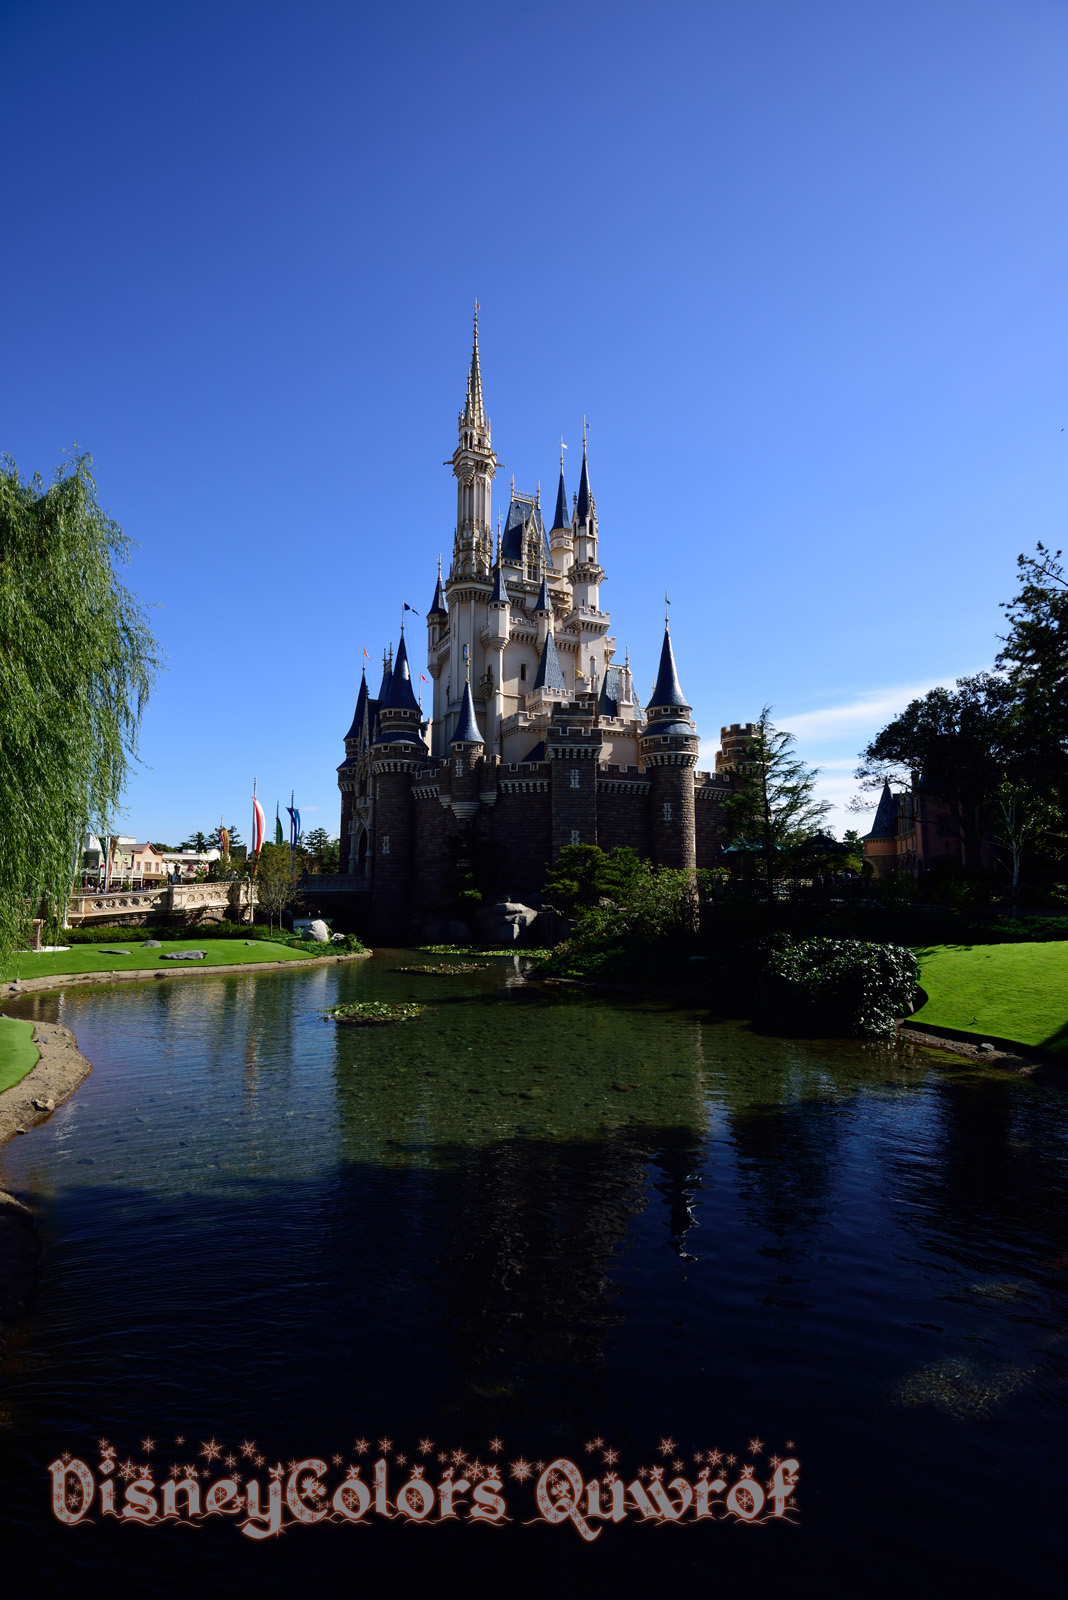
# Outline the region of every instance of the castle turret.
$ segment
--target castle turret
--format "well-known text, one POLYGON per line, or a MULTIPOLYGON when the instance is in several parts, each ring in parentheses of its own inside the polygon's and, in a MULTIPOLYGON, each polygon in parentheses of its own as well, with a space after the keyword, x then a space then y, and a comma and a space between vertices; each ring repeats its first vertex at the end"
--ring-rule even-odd
POLYGON ((451 809, 460 822, 468 821, 479 808, 479 769, 485 746, 483 737, 478 725, 469 676, 465 683, 455 730, 450 741, 451 765, 451 809))
POLYGON ((572 563, 574 547, 572 524, 567 512, 567 499, 564 476, 563 451, 564 447, 561 440, 559 485, 553 524, 549 537, 551 557, 555 571, 562 575, 566 575, 572 563))
POLYGON ((538 647, 539 651, 544 652, 546 639, 552 636, 553 608, 548 589, 547 580, 543 578, 533 614, 536 621, 538 647))
POLYGON ((642 763, 651 776, 651 829, 654 860, 657 864, 675 868, 693 869, 696 865, 694 770, 698 752, 699 738, 690 717, 691 711, 679 684, 669 630, 666 624, 658 677, 647 712, 647 720, 639 737, 642 763))
POLYGON ((379 937, 385 943, 402 943, 407 932, 414 850, 414 803, 411 791, 412 777, 425 765, 428 753, 422 738, 422 714, 412 686, 404 632, 379 706, 372 754, 374 874, 372 888, 372 910, 379 937))
POLYGON ((570 573, 575 611, 599 611, 599 585, 606 575, 598 563, 598 531, 595 502, 590 488, 585 427, 583 433, 583 453, 579 487, 573 518, 574 563, 570 573))
POLYGON ((500 542, 498 538, 498 555, 494 578, 494 585, 487 608, 487 671, 492 680, 492 743, 498 755, 502 755, 501 728, 505 713, 504 692, 504 651, 510 636, 510 601, 501 563, 500 542))
POLYGON ((484 407, 478 339, 478 317, 475 310, 473 348, 464 407, 459 416, 459 442, 449 464, 457 480, 457 511, 451 579, 488 576, 492 561, 491 487, 497 463, 491 444, 490 420, 484 407))

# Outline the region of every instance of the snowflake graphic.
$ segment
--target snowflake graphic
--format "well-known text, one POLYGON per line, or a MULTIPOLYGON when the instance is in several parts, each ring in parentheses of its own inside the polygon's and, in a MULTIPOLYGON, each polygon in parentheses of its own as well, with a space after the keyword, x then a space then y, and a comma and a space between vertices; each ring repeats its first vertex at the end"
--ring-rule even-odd
POLYGON ((389 1452, 392 1448, 392 1439, 384 1438, 379 1440, 378 1448, 380 1452, 384 1454, 389 1452))
POLYGON ((363 1438, 357 1438, 354 1443, 354 1448, 357 1454, 361 1456, 366 1453, 369 1447, 368 1441, 363 1438))
POLYGON ((200 1453, 209 1462, 219 1459, 221 1455, 221 1448, 213 1437, 207 1442, 202 1441, 202 1447, 200 1453))
POLYGON ((150 1455, 155 1450, 155 1441, 150 1437, 146 1437, 141 1442, 140 1447, 145 1454, 150 1455))
POLYGON ((675 1442, 669 1438, 665 1437, 660 1440, 658 1448, 659 1453, 666 1456, 673 1454, 676 1448, 675 1442))
POLYGON ((749 1440, 748 1449, 750 1454, 755 1455, 761 1452, 764 1448, 763 1441, 755 1437, 749 1440))
POLYGON ((603 1459, 607 1465, 612 1466, 618 1461, 618 1452, 611 1448, 603 1450, 603 1459))
MULTIPOLYGON (((231 1451, 224 1458, 225 1465, 231 1472, 237 1467, 237 1459, 231 1451)), ((337 1458, 339 1463, 341 1458, 337 1458)))
POLYGON ((433 1441, 428 1438, 423 1438, 419 1443, 418 1447, 421 1454, 425 1456, 433 1450, 433 1441))
POLYGON ((511 1475, 518 1481, 522 1482, 528 1479, 531 1475, 531 1466, 521 1457, 512 1462, 511 1467, 511 1475))
POLYGON ((334 1454, 332 1458, 332 1464, 335 1466, 341 1466, 343 1458, 340 1454, 334 1454))
POLYGON ((251 1459, 255 1458, 256 1444, 254 1440, 244 1440, 240 1447, 241 1454, 245 1457, 251 1459))
POLYGON ((177 1447, 185 1444, 185 1435, 176 1435, 174 1441, 177 1447))
POLYGON ((493 1437, 489 1442, 489 1448, 491 1453, 495 1455, 499 1454, 503 1449, 503 1440, 498 1437, 493 1437))

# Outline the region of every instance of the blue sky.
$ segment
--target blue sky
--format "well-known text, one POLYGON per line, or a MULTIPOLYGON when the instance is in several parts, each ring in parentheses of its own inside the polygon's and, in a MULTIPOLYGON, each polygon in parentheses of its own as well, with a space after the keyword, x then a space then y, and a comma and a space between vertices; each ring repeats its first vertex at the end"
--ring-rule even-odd
POLYGON ((126 579, 148 603, 168 663, 147 717, 125 825, 167 843, 226 814, 247 838, 252 775, 269 810, 294 787, 307 826, 337 827, 336 769, 367 646, 375 663, 397 630, 402 597, 425 613, 454 522, 451 454, 469 350, 471 303, 482 302, 483 373, 502 485, 551 489, 562 430, 573 488, 584 412, 608 578, 601 595, 645 692, 653 680, 667 587, 680 672, 710 759, 722 723, 752 718, 769 702, 840 804, 852 792, 857 750, 915 691, 989 664, 1020 550, 1065 543, 1068 9, 1053 0, 808 0, 637 4, 540 1, 478 8, 218 0, 176 7, 0 0, 0 131, 8 196, 0 278, 0 448, 46 476, 72 444, 92 451, 102 501, 139 545, 126 579))

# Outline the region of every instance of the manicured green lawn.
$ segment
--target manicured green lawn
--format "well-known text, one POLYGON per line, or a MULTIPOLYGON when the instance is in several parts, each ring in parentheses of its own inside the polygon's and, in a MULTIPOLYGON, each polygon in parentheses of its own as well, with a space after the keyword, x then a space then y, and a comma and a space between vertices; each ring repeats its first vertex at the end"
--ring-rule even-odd
POLYGON ((930 998, 914 1019, 978 1035, 993 1035, 1023 1044, 1068 1053, 1068 942, 938 946, 917 951, 921 966, 921 982, 930 998))
POLYGON ((116 939, 113 949, 130 951, 127 957, 105 953, 106 947, 98 945, 76 945, 64 952, 35 954, 18 953, 0 969, 0 982, 9 982, 16 977, 23 980, 45 976, 102 972, 124 969, 199 970, 214 965, 231 965, 286 960, 301 961, 331 952, 328 945, 312 945, 307 952, 287 946, 257 940, 249 944, 239 939, 192 938, 180 941, 164 941, 158 950, 140 948, 140 942, 121 938, 116 939), (202 949, 206 952, 204 962, 189 963, 160 960, 168 951, 202 949))
POLYGON ((33 1041, 33 1023, 12 1018, 0 1017, 0 1093, 18 1083, 37 1063, 39 1052, 33 1041))

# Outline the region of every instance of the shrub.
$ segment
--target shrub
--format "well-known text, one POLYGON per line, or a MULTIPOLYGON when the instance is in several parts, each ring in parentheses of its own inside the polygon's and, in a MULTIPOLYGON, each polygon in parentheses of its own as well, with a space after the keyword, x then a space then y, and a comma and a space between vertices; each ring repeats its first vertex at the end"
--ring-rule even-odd
POLYGON ((753 943, 720 976, 721 995, 737 1011, 739 999, 752 1019, 782 1032, 851 1037, 878 1037, 893 1034, 896 1019, 915 1010, 919 968, 915 953, 899 945, 821 938, 798 939, 778 933, 753 943))

